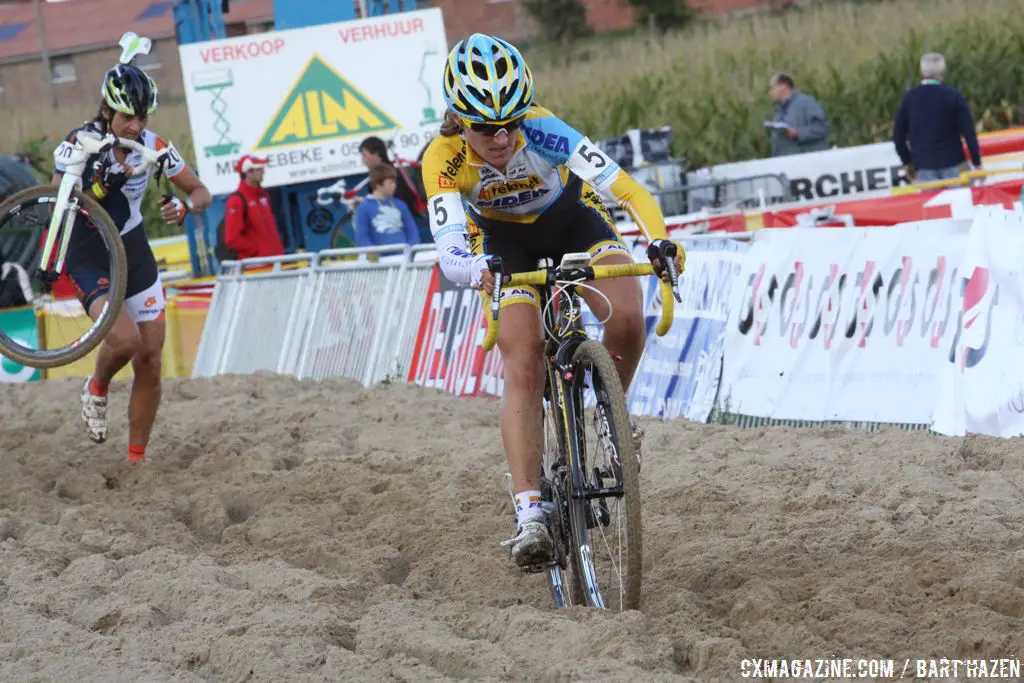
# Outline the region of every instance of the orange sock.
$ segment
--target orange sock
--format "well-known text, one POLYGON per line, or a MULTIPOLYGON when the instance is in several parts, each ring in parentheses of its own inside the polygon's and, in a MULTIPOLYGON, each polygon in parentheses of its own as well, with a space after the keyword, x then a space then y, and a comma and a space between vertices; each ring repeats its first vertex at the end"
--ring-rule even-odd
POLYGON ((108 385, 99 383, 94 376, 89 383, 89 393, 94 396, 101 397, 108 395, 108 385))
POLYGON ((129 444, 128 451, 128 458, 129 462, 137 462, 145 459, 145 445, 139 444, 129 444))

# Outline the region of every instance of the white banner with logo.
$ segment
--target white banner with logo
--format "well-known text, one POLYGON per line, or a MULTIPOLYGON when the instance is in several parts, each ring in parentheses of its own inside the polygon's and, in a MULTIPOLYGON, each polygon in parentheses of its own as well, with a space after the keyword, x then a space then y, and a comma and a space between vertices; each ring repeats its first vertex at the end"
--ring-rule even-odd
POLYGON ((959 264, 971 222, 951 219, 905 224, 889 228, 826 229, 800 228, 759 232, 744 260, 743 270, 732 293, 719 405, 730 412, 769 418, 826 421, 830 420, 930 424, 942 364, 952 345, 959 306, 959 264))
POLYGON ((977 433, 1005 437, 1024 436, 1024 211, 1005 211, 999 206, 979 210, 971 229, 957 285, 960 300, 958 334, 943 364, 942 383, 935 405, 933 429, 941 434, 954 435, 977 433))
POLYGON ((721 180, 738 179, 765 174, 786 174, 794 202, 818 202, 838 197, 861 196, 889 196, 891 188, 910 183, 892 142, 887 142, 794 155, 723 164, 696 171, 693 182, 708 179, 721 180))
POLYGON ((395 142, 397 155, 413 160, 438 129, 446 107, 439 87, 448 45, 440 9, 427 9, 345 22, 183 45, 179 47, 183 78, 199 174, 214 194, 226 194, 237 188, 238 176, 232 165, 244 153, 270 157, 264 184, 269 187, 336 177, 365 170, 357 146, 370 134, 395 142))

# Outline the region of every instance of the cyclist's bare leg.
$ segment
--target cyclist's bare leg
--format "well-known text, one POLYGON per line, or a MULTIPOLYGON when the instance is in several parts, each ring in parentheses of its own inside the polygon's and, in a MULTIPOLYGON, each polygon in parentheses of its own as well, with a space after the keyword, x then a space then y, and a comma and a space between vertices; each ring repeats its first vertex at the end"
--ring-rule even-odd
MULTIPOLYGON (((628 390, 644 349, 646 333, 643 306, 643 294, 637 278, 613 278, 586 283, 601 291, 610 301, 612 308, 612 317, 605 323, 603 345, 621 359, 615 363, 624 390, 628 390)), ((580 292, 592 312, 600 321, 608 317, 607 302, 594 292, 581 287, 580 292)), ((626 254, 612 254, 600 260, 599 265, 629 264, 634 261, 626 254)))
POLYGON ((545 377, 540 316, 536 307, 528 303, 512 303, 501 310, 501 326, 498 342, 504 368, 504 385, 501 410, 501 431, 514 493, 540 489, 540 468, 543 443, 543 405, 542 400, 545 377))
MULTIPOLYGON (((93 375, 84 383, 81 394, 82 416, 89 439, 96 443, 104 443, 107 437, 107 398, 108 386, 118 371, 126 365, 135 353, 141 342, 141 338, 137 327, 126 310, 122 310, 98 351, 93 375)), ((94 321, 101 315, 107 296, 101 296, 89 306, 88 313, 94 321)))
MULTIPOLYGON (((134 356, 141 343, 139 328, 123 307, 117 319, 106 337, 98 352, 93 377, 97 384, 103 387, 108 386, 114 377, 134 356)), ((91 305, 88 312, 90 317, 94 320, 98 319, 107 300, 107 296, 100 296, 91 305)))
POLYGON ((141 342, 132 359, 133 375, 133 382, 129 406, 129 446, 144 448, 148 443, 161 399, 162 351, 165 339, 166 325, 164 319, 138 323, 141 342))

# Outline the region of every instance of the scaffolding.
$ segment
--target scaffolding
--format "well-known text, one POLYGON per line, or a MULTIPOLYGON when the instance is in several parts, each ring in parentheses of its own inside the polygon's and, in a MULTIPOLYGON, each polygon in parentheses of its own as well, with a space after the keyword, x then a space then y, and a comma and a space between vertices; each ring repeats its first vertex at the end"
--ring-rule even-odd
POLYGON ((225 90, 234 86, 233 75, 231 69, 218 69, 192 73, 193 87, 198 92, 209 92, 211 96, 211 109, 215 117, 213 127, 219 137, 216 144, 204 146, 204 152, 207 157, 216 157, 237 154, 241 147, 240 143, 231 139, 229 135, 230 129, 230 123, 226 116, 228 105, 223 96, 225 90))

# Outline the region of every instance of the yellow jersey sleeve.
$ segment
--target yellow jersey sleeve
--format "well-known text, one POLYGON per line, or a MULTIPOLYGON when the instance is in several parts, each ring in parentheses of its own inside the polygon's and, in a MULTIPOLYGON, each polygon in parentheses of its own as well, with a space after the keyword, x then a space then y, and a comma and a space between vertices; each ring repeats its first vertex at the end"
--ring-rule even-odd
POLYGON ((487 265, 486 255, 472 254, 468 244, 468 221, 463 202, 463 194, 471 190, 472 180, 468 176, 466 143, 461 136, 445 137, 438 135, 430 144, 424 154, 422 165, 423 180, 427 198, 429 220, 432 236, 438 251, 438 263, 445 276, 453 282, 478 286, 487 265))
POLYGON ((468 222, 463 203, 463 196, 467 188, 467 153, 466 144, 461 136, 446 137, 439 135, 432 140, 424 154, 422 164, 422 177, 426 193, 431 231, 435 241, 449 234, 468 232, 468 222))

